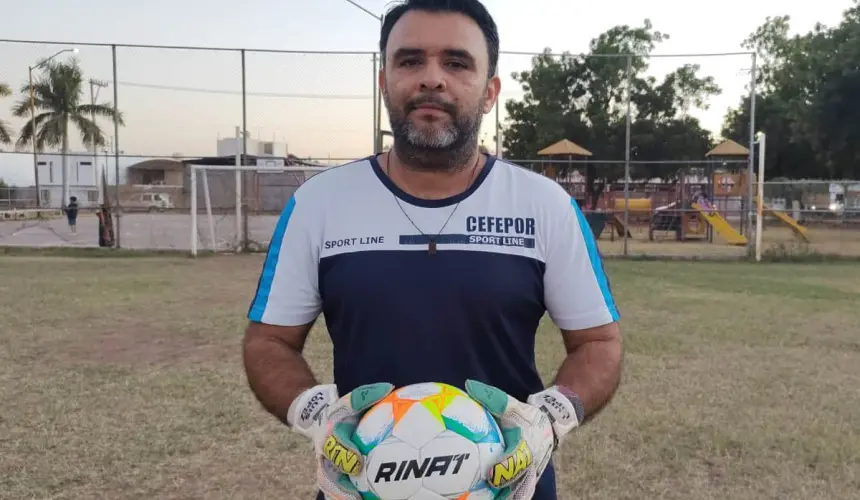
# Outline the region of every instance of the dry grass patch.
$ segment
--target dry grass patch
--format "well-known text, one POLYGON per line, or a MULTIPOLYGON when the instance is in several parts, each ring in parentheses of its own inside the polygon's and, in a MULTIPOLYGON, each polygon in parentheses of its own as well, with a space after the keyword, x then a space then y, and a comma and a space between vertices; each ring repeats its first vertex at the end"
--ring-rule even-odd
MULTIPOLYGON (((246 386, 238 346, 262 256, 192 260, 181 258, 72 259, 8 257, 0 260, 0 401, 0 498, 239 498, 313 498, 312 467, 308 460, 309 445, 293 436, 260 409, 246 386)), ((860 490, 860 310, 860 267, 851 264, 775 265, 636 262, 606 263, 623 317, 626 348, 624 383, 616 399, 599 419, 572 435, 556 458, 562 499, 850 499, 860 490)), ((562 356, 560 339, 547 319, 538 333, 538 362, 545 380, 551 378, 562 356)), ((330 347, 323 324, 316 326, 306 352, 321 379, 331 380, 330 347)))

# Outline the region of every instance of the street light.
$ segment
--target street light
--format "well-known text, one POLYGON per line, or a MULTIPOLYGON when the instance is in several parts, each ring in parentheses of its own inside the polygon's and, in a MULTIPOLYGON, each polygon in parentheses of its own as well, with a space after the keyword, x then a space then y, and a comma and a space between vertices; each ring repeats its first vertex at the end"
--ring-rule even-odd
MULTIPOLYGON (((40 62, 34 66, 29 66, 29 89, 30 99, 31 121, 31 129, 33 153, 33 163, 35 180, 36 196, 36 207, 41 209, 41 192, 39 182, 37 154, 37 143, 35 125, 35 107, 33 77, 33 70, 42 67, 51 60, 63 53, 68 52, 79 53, 77 48, 61 50, 40 62)), ((61 202, 65 205, 65 199, 61 202)))
POLYGON ((344 0, 346 1, 369 15, 382 22, 382 17, 374 13, 352 0, 344 0))

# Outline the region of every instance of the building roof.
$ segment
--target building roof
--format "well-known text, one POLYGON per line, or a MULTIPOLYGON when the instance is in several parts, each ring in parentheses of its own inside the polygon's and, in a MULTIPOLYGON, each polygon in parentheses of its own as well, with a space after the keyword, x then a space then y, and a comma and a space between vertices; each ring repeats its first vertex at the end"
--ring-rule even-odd
POLYGON ((591 152, 567 139, 564 139, 539 151, 538 154, 543 156, 556 155, 569 155, 588 156, 592 156, 591 152))
POLYGON ((710 151, 706 153, 706 157, 717 156, 748 156, 751 151, 745 147, 732 140, 725 140, 710 151))
MULTIPOLYGON (((286 157, 258 156, 257 155, 241 155, 241 164, 245 166, 257 166, 257 159, 283 159, 286 166, 327 167, 325 165, 306 160, 302 160, 294 155, 289 155, 286 157)), ((204 165, 212 165, 223 166, 236 164, 236 155, 229 155, 227 156, 217 156, 183 160, 185 161, 181 162, 185 164, 204 165)))
POLYGON ((149 170, 172 171, 183 171, 185 167, 183 163, 175 160, 165 159, 154 159, 140 162, 132 165, 127 168, 130 170, 149 170))

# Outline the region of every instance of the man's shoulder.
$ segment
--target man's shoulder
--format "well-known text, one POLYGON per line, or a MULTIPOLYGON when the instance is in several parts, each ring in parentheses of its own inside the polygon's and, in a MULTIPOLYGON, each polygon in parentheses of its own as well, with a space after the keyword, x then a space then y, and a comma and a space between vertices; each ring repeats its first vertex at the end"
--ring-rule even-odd
POLYGON ((509 189, 516 193, 517 197, 526 200, 529 204, 543 207, 556 209, 561 208, 570 209, 571 195, 555 180, 517 164, 503 159, 496 159, 494 167, 497 171, 498 177, 504 180, 503 184, 507 184, 509 189))
POLYGON ((329 167, 310 176, 297 188, 294 195, 297 201, 306 202, 312 200, 316 200, 320 202, 341 199, 347 194, 361 188, 360 181, 374 175, 370 159, 367 157, 346 163, 329 167))

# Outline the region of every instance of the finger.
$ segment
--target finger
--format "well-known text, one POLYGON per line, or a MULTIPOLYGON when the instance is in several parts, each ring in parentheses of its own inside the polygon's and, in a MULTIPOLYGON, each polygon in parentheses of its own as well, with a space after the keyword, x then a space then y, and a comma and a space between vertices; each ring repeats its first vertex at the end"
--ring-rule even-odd
POLYGON ((503 391, 495 387, 471 379, 466 381, 466 392, 483 406, 494 416, 499 419, 502 426, 519 426, 526 425, 533 420, 536 409, 510 396, 503 391))
POLYGON ((329 410, 329 422, 336 423, 363 412, 371 407, 383 399, 394 390, 394 385, 387 383, 377 383, 359 386, 347 394, 339 398, 329 410))
POLYGON ((518 482, 524 478, 530 471, 533 472, 533 467, 534 459, 533 454, 526 441, 520 437, 519 429, 512 429, 505 432, 508 445, 503 456, 490 467, 487 481, 493 488, 504 488, 518 482))
POLYGON ((322 451, 323 458, 340 474, 353 475, 358 475, 364 466, 364 457, 360 452, 352 441, 352 434, 355 427, 355 423, 341 423, 334 426, 333 430, 326 438, 323 444, 322 451))
POLYGON ((330 463, 323 459, 318 465, 317 470, 317 480, 318 486, 327 500, 361 500, 360 494, 348 477, 338 472, 330 463))
POLYGON ((510 489, 511 493, 507 500, 532 500, 537 485, 538 477, 534 470, 529 470, 529 472, 524 476, 520 482, 516 484, 510 489))
POLYGON ((466 381, 465 388, 468 395, 477 401, 489 411, 495 417, 500 418, 504 415, 512 398, 503 391, 493 386, 474 380, 470 379, 466 381))

